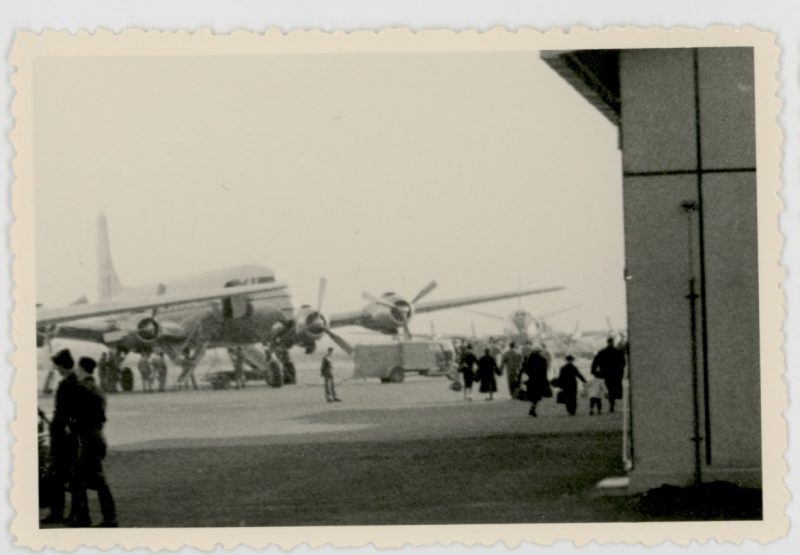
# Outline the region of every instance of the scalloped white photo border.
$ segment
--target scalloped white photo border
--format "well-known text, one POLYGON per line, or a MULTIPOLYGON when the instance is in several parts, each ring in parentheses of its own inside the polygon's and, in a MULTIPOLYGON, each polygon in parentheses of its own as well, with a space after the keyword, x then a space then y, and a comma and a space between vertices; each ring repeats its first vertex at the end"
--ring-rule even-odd
POLYGON ((786 470, 787 426, 783 413, 789 404, 783 374, 784 365, 783 344, 784 295, 780 287, 785 275, 780 263, 783 241, 777 222, 783 207, 779 194, 782 133, 777 120, 782 105, 778 95, 779 50, 773 34, 750 27, 740 28, 713 26, 705 29, 611 28, 600 31, 578 28, 543 32, 527 29, 511 32, 498 28, 486 32, 435 30, 417 32, 392 28, 377 32, 268 31, 263 34, 241 31, 218 35, 204 29, 195 33, 131 30, 117 34, 107 31, 71 33, 47 31, 40 35, 24 32, 17 36, 11 53, 13 93, 12 114, 16 121, 10 137, 16 151, 12 205, 15 221, 11 230, 14 288, 13 336, 17 349, 11 360, 16 369, 12 394, 17 407, 17 418, 10 427, 14 436, 11 501, 16 512, 11 528, 16 544, 33 549, 73 550, 80 546, 164 549, 174 550, 186 546, 212 551, 218 544, 229 549, 242 544, 255 548, 277 545, 287 550, 299 545, 356 547, 371 544, 380 547, 421 546, 439 544, 490 545, 500 542, 513 547, 524 541, 545 545, 566 538, 578 544, 619 542, 652 545, 669 540, 679 544, 714 541, 739 543, 749 538, 763 543, 783 536, 789 528, 785 510, 790 497, 784 481, 786 470), (752 46, 754 50, 756 114, 758 242, 760 303, 763 484, 764 513, 763 521, 401 526, 242 528, 39 529, 36 487, 36 375, 28 369, 35 368, 35 273, 32 109, 33 67, 37 59, 50 56, 71 57, 257 55, 340 53, 539 51, 546 50, 705 47, 752 46))

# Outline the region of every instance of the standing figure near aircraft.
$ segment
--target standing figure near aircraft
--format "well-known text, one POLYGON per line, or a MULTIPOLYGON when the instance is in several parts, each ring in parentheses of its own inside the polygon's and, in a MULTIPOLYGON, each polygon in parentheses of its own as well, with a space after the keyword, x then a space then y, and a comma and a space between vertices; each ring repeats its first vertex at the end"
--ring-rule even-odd
POLYGON ((162 351, 159 351, 153 359, 151 363, 153 373, 158 382, 158 392, 164 392, 166 388, 167 374, 167 364, 162 351))
POLYGON ((126 354, 122 349, 113 349, 110 353, 108 359, 108 388, 106 392, 111 393, 115 393, 119 391, 121 379, 121 370, 126 354))
POLYGON ((500 369, 506 371, 509 391, 512 399, 516 399, 518 396, 521 378, 520 373, 523 361, 522 356, 518 351, 514 342, 511 342, 508 349, 503 354, 501 358, 500 369))
POLYGON ((74 361, 68 348, 55 353, 51 360, 62 377, 56 391, 54 412, 50 425, 50 449, 51 459, 48 471, 48 484, 50 504, 50 514, 41 520, 41 524, 52 524, 64 522, 65 492, 67 483, 73 481, 73 475, 78 449, 77 437, 74 430, 75 416, 79 385, 77 376, 74 372, 74 361))
POLYGON ((558 378, 555 380, 555 384, 560 390, 558 400, 564 404, 570 416, 575 416, 577 405, 578 380, 586 384, 586 380, 573 363, 574 359, 573 355, 567 355, 565 365, 561 367, 558 378))
POLYGON ((609 412, 614 412, 615 405, 615 401, 622 398, 622 382, 626 363, 624 352, 614 346, 614 339, 610 336, 607 340, 607 346, 596 354, 592 362, 591 369, 592 375, 603 378, 608 392, 609 406, 609 412))
POLYGON ((105 398, 92 377, 96 364, 94 360, 84 356, 79 362, 79 379, 78 394, 79 400, 76 411, 75 426, 80 448, 76 469, 76 476, 73 494, 75 517, 68 525, 74 527, 91 527, 87 495, 87 488, 97 491, 103 518, 100 527, 117 527, 115 504, 103 472, 102 462, 106 455, 107 448, 102 429, 106 420, 105 409, 106 405, 105 398))
POLYGON ((461 372, 463 376, 464 388, 464 399, 468 401, 472 400, 471 395, 474 376, 474 368, 477 363, 477 359, 472 350, 472 345, 468 343, 461 355, 459 362, 459 372, 461 372))
POLYGON ((138 363, 138 368, 142 381, 142 390, 145 392, 152 392, 152 366, 150 360, 150 354, 148 350, 141 353, 138 363))
POLYGON ((483 355, 478 361, 478 371, 480 382, 480 392, 487 394, 486 400, 489 401, 493 400, 493 395, 497 390, 495 375, 501 373, 497 365, 496 359, 490 348, 486 348, 483 355))
POLYGON ((194 374, 195 364, 190 355, 189 348, 183 350, 180 360, 181 369, 182 369, 180 376, 178 377, 177 384, 179 388, 188 388, 190 381, 194 390, 198 389, 197 383, 194 374))
POLYGON ((233 350, 229 350, 230 356, 234 366, 234 373, 233 371, 235 385, 236 389, 245 389, 244 364, 243 355, 241 347, 236 346, 233 350))
POLYGON ((321 367, 321 375, 324 379, 325 395, 326 402, 337 402, 341 401, 337 396, 335 390, 335 385, 333 375, 333 365, 332 360, 333 348, 329 347, 325 355, 322 360, 321 367))
POLYGON ((108 391, 108 378, 109 374, 108 369, 108 356, 107 352, 103 352, 100 357, 100 359, 97 364, 98 378, 98 384, 102 391, 108 391))
POLYGON ((536 408, 538 404, 542 399, 552 397, 552 391, 548 379, 548 369, 549 363, 539 348, 535 348, 524 361, 523 373, 527 375, 526 390, 528 400, 532 403, 528 414, 533 417, 537 416, 536 408))

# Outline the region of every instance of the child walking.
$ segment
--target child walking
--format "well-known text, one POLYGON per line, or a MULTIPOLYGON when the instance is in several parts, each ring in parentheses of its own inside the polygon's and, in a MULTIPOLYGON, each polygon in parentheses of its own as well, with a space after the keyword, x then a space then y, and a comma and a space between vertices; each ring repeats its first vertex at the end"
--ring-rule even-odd
POLYGON ((607 395, 606 388, 604 380, 596 376, 592 376, 586 386, 587 394, 589 398, 589 414, 594 416, 596 408, 598 416, 602 413, 602 397, 607 395))

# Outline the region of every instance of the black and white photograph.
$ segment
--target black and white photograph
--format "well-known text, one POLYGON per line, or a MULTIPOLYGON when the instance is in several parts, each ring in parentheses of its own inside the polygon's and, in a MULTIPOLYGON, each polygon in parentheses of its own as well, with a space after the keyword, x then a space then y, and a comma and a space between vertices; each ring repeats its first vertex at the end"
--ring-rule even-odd
POLYGON ((720 30, 711 34, 626 33, 441 35, 394 30, 378 35, 279 34, 227 36, 150 34, 20 35, 14 47, 17 171, 15 273, 32 279, 16 293, 17 397, 26 425, 14 429, 27 466, 14 466, 31 487, 15 491, 18 530, 30 545, 214 546, 215 538, 236 538, 238 529, 280 529, 286 538, 331 538, 326 529, 390 530, 408 542, 420 525, 446 539, 470 529, 487 539, 522 538, 553 537, 579 537, 581 523, 603 524, 588 537, 642 538, 648 524, 662 524, 655 538, 772 538, 781 532, 787 494, 781 477, 785 436, 780 326, 779 232, 763 223, 776 218, 779 183, 774 72, 778 52, 767 33, 720 30))

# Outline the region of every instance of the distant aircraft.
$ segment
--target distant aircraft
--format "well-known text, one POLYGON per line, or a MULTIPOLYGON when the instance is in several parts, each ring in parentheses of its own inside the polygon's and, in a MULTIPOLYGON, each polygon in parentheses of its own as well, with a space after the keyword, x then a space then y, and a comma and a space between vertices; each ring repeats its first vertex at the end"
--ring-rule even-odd
POLYGON ((505 331, 509 339, 523 345, 527 340, 534 344, 544 343, 558 356, 565 356, 569 354, 592 359, 596 351, 595 346, 584 340, 588 337, 594 336, 600 333, 605 336, 607 332, 586 331, 582 332, 578 321, 571 332, 565 332, 554 329, 547 321, 548 318, 578 308, 578 305, 541 315, 534 315, 523 308, 518 308, 505 317, 489 313, 468 309, 467 312, 505 322, 505 331))
POLYGON ((241 265, 157 283, 133 287, 122 286, 113 264, 105 215, 99 214, 98 221, 97 264, 98 270, 98 303, 83 302, 60 308, 37 308, 37 344, 54 337, 75 339, 101 343, 111 348, 139 352, 159 348, 176 362, 184 351, 195 366, 208 349, 241 347, 246 363, 259 368, 265 362, 263 354, 256 344, 287 350, 295 345, 303 347, 310 355, 324 334, 350 355, 353 348, 330 328, 351 325, 359 325, 371 330, 393 335, 402 330, 409 335, 408 324, 414 314, 557 290, 562 287, 553 287, 420 303, 436 286, 435 282, 428 283, 410 302, 393 293, 386 293, 379 298, 364 294, 370 302, 359 311, 334 314, 328 319, 321 313, 327 281, 320 279, 316 308, 304 304, 294 311, 287 285, 276 281, 272 269, 256 265, 241 265))

